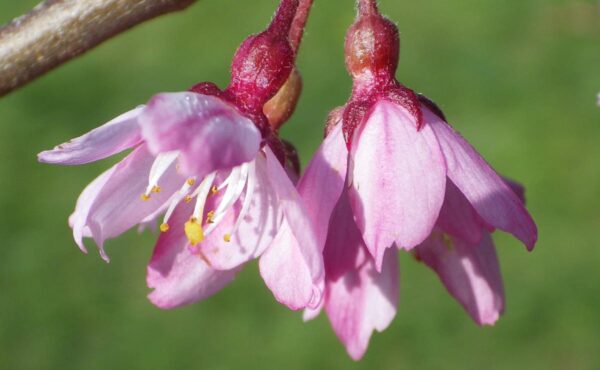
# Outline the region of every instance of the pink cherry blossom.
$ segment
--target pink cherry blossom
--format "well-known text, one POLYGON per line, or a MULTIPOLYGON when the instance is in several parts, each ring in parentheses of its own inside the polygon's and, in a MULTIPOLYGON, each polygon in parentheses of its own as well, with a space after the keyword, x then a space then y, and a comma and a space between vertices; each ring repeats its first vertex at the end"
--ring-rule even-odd
MULTIPOLYGON (((537 236, 535 224, 519 199, 473 147, 445 121, 437 106, 425 98, 419 96, 395 80, 394 75, 398 59, 398 31, 394 24, 381 16, 373 2, 365 1, 360 7, 359 18, 348 31, 346 45, 346 63, 354 82, 353 95, 330 127, 340 124, 348 151, 338 150, 336 161, 348 161, 348 168, 338 176, 347 183, 350 202, 354 217, 367 248, 373 256, 379 270, 386 249, 394 245, 400 248, 410 250, 424 241, 434 228, 444 201, 446 184, 451 181, 466 198, 486 225, 512 233, 530 249, 534 246, 537 236)), ((339 198, 341 186, 336 193, 330 192, 332 197, 339 198)), ((333 145, 331 140, 325 142, 325 146, 333 145)))
POLYGON ((362 358, 372 332, 384 330, 396 314, 398 282, 397 249, 412 250, 416 257, 434 270, 448 290, 478 324, 493 324, 504 310, 504 294, 499 266, 490 235, 496 228, 511 233, 531 250, 537 239, 536 227, 517 191, 504 181, 469 143, 447 123, 443 114, 435 104, 400 84, 394 76, 398 60, 398 31, 394 24, 380 15, 373 0, 361 0, 357 22, 348 30, 346 42, 346 64, 354 82, 352 96, 345 106, 334 111, 328 121, 326 138, 300 180, 297 188, 305 202, 316 233, 316 240, 324 255, 326 273, 324 301, 319 308, 305 311, 305 319, 311 319, 324 307, 336 333, 353 359, 362 358))
POLYGON ((293 309, 315 307, 321 300, 324 270, 322 257, 305 208, 282 163, 286 161, 284 147, 262 112, 263 105, 279 90, 292 70, 295 55, 286 38, 298 4, 298 0, 284 0, 267 31, 248 37, 234 56, 232 71, 232 83, 223 91, 211 83, 200 83, 187 92, 157 94, 145 105, 128 112, 80 137, 39 154, 39 161, 47 163, 73 165, 96 161, 129 149, 131 153, 95 180, 83 191, 69 220, 77 244, 85 252, 84 237, 94 238, 103 259, 109 261, 103 243, 138 225, 142 227, 160 220, 160 236, 148 267, 147 284, 153 290, 148 298, 160 308, 172 308, 204 299, 227 285, 246 262, 261 257, 260 270, 276 298, 293 309), (296 271, 303 273, 280 275, 281 271, 296 271), (289 242, 296 248, 287 248, 289 242))

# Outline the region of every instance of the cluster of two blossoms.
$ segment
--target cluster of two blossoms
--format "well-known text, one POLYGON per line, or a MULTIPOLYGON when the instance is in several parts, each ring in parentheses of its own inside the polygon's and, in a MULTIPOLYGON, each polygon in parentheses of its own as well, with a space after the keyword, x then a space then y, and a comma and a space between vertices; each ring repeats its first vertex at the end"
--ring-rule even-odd
POLYGON ((394 77, 398 62, 399 40, 396 25, 380 15, 374 1, 360 1, 358 16, 346 35, 346 66, 353 79, 353 93, 345 106, 333 111, 328 120, 325 140, 296 184, 293 152, 279 138, 263 112, 266 103, 280 90, 294 69, 295 52, 287 40, 299 2, 284 0, 267 30, 244 41, 233 59, 230 84, 224 91, 209 83, 198 84, 187 92, 159 94, 143 105, 88 133, 39 156, 44 163, 79 164, 101 159, 133 147, 133 152, 95 180, 83 192, 69 221, 77 244, 84 250, 83 237, 93 237, 106 260, 103 242, 137 225, 154 224, 159 219, 161 233, 148 268, 147 284, 154 289, 148 298, 160 308, 172 308, 204 299, 227 285, 246 262, 259 257, 260 273, 278 301, 293 309, 305 308, 305 319, 315 317, 324 307, 336 333, 354 359, 362 358, 373 330, 385 330, 396 313, 398 287, 397 249, 409 250, 438 274, 446 287, 478 324, 493 324, 504 309, 504 295, 498 263, 490 234, 496 229, 507 230, 533 249, 537 236, 536 227, 524 207, 521 187, 501 178, 462 137, 451 128, 435 104, 400 84, 394 77))

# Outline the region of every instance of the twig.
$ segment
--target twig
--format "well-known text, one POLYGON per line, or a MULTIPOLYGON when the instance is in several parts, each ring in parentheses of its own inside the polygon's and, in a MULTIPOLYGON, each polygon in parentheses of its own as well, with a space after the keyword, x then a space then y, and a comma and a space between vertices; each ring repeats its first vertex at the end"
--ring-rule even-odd
POLYGON ((163 14, 184 9, 197 0, 46 0, 25 15, 0 28, 0 97, 21 86, 22 86, 67 61, 80 55, 106 40, 140 23, 163 14))

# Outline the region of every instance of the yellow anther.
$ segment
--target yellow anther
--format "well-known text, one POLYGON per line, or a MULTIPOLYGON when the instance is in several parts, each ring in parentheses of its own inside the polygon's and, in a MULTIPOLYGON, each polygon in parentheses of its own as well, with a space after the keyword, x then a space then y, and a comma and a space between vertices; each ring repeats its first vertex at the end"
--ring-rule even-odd
POLYGON ((192 178, 187 179, 186 181, 189 186, 193 186, 194 185, 196 180, 192 178))
POLYGON ((225 242, 229 243, 231 240, 231 235, 229 234, 225 234, 223 238, 225 242))
POLYGON ((169 226, 167 223, 162 223, 159 228, 160 228, 160 231, 163 232, 163 233, 168 231, 170 227, 169 226))
POLYGON ((155 186, 152 187, 151 191, 155 193, 160 193, 161 191, 161 190, 160 186, 155 185, 155 186))
POLYGON ((184 200, 186 203, 190 203, 192 200, 193 199, 192 196, 188 195, 187 194, 184 198, 184 200))
POLYGON ((215 211, 209 211, 207 214, 207 223, 209 224, 214 223, 215 211))
POLYGON ((140 195, 140 199, 143 201, 148 201, 150 199, 150 195, 149 195, 145 193, 144 193, 140 195))
POLYGON ((214 195, 218 192, 218 189, 216 185, 213 185, 211 189, 211 194, 214 195))
POLYGON ((192 217, 189 221, 185 223, 184 228, 185 233, 191 245, 195 245, 203 241, 204 235, 202 227, 196 218, 192 217))

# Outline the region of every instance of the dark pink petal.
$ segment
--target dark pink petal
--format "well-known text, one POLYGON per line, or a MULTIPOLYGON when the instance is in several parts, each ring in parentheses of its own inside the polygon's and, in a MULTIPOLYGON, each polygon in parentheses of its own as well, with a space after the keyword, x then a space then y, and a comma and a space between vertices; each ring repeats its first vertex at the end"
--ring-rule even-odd
POLYGON ((445 232, 458 238, 466 241, 472 244, 478 243, 483 236, 483 232, 482 228, 483 222, 464 195, 458 190, 451 180, 447 179, 446 186, 446 194, 437 223, 437 226, 445 232))
POLYGON ((329 134, 317 151, 308 166, 298 185, 298 190, 308 212, 308 215, 312 221, 319 248, 323 251, 328 229, 330 216, 343 190, 346 176, 348 156, 346 145, 342 133, 342 125, 338 124, 329 134))
POLYGON ((334 209, 329 222, 329 232, 327 236, 324 252, 323 251, 327 280, 336 280, 351 270, 361 268, 358 264, 362 262, 357 259, 357 254, 360 246, 364 245, 360 231, 357 227, 353 217, 352 209, 349 201, 348 192, 344 191, 340 197, 339 201, 334 209))
POLYGON ((272 188, 268 175, 266 160, 263 155, 259 155, 255 162, 255 172, 249 176, 254 176, 255 182, 255 188, 252 195, 250 205, 246 215, 242 219, 237 231, 231 235, 231 242, 225 242, 223 238, 225 234, 230 234, 241 210, 241 205, 245 200, 246 194, 240 199, 236 205, 229 210, 223 221, 202 243, 201 247, 215 269, 229 270, 261 255, 272 242, 279 228, 282 218, 282 211, 279 206, 276 192, 272 188))
POLYGON ((230 168, 252 160, 257 156, 261 139, 260 133, 251 120, 243 116, 232 106, 216 97, 189 92, 165 93, 156 95, 150 100, 147 107, 139 118, 143 136, 146 141, 152 153, 157 154, 162 152, 177 151, 181 152, 180 161, 182 171, 188 175, 194 175, 200 178, 216 170, 230 168))
POLYGON ((438 139, 446 160, 448 171, 448 176, 470 202, 484 221, 496 228, 509 232, 519 239, 531 250, 534 246, 537 239, 537 227, 517 195, 510 189, 502 179, 464 138, 438 117, 429 111, 426 107, 422 106, 425 120, 433 129, 438 139))
POLYGON ((444 237, 440 232, 434 232, 424 243, 416 248, 416 256, 436 272, 449 292, 465 309, 477 324, 484 325, 494 324, 504 310, 504 290, 498 261, 493 243, 490 234, 486 232, 478 245, 470 245, 459 239, 450 237, 444 237))
POLYGON ((517 196, 522 203, 525 204, 525 189, 523 185, 517 182, 506 177, 502 177, 503 180, 517 196))
POLYGON ((324 268, 321 250, 318 246, 314 231, 306 209, 302 203, 298 193, 270 148, 265 147, 268 174, 271 185, 276 193, 284 213, 284 221, 271 245, 261 257, 259 266, 263 278, 278 300, 293 309, 308 307, 316 307, 321 300, 322 290, 324 282, 324 268))
POLYGON ((95 196, 90 194, 89 199, 84 203, 88 208, 85 223, 80 221, 78 225, 89 228, 92 236, 100 248, 103 258, 107 259, 103 249, 103 242, 107 239, 117 236, 140 223, 162 206, 170 198, 173 193, 179 189, 185 180, 176 173, 175 164, 170 167, 161 178, 159 184, 162 189, 160 193, 153 193, 148 201, 142 201, 139 196, 145 191, 148 184, 148 174, 154 160, 144 145, 136 149, 124 159, 113 167, 110 177, 103 179, 103 185, 95 187, 95 196))
MULTIPOLYGON (((377 272, 374 261, 366 249, 361 245, 355 254, 358 267, 349 269, 341 277, 334 281, 327 278, 326 285, 325 309, 334 330, 339 339, 343 342, 349 355, 355 360, 359 360, 364 355, 373 331, 381 332, 387 328, 395 316, 398 298, 398 275, 397 250, 393 249, 387 251, 383 260, 381 272, 377 272)), ((346 245, 346 249, 352 247, 346 245)))
POLYGON ((354 165, 349 176, 351 183, 350 200, 358 226, 369 250, 376 260, 376 265, 380 268, 385 250, 394 243, 400 248, 411 249, 423 241, 430 233, 437 219, 443 202, 446 177, 446 168, 443 156, 431 127, 427 123, 417 132, 415 118, 403 107, 387 101, 381 101, 375 104, 374 109, 356 136, 353 147, 353 155, 354 165))
POLYGON ((184 223, 188 220, 194 206, 183 202, 175 211, 169 222, 171 227, 168 232, 162 233, 159 238, 152 257, 147 269, 147 283, 149 287, 154 289, 148 296, 151 302, 160 308, 169 309, 193 303, 211 296, 233 280, 239 268, 223 271, 212 269, 201 256, 190 253, 187 239, 184 232, 184 223))
POLYGON ((38 159, 40 162, 47 163, 69 165, 76 165, 83 164, 103 159, 139 144, 141 140, 140 130, 137 118, 144 109, 143 105, 121 115, 107 123, 79 137, 57 146, 52 150, 45 151, 38 154, 38 159))

